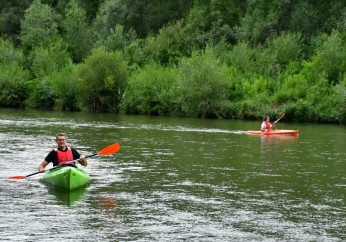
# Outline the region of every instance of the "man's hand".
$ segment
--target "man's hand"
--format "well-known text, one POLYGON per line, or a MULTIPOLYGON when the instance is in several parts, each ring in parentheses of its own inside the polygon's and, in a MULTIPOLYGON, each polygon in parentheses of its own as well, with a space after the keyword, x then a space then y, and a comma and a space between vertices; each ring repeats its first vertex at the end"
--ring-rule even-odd
POLYGON ((85 157, 85 155, 81 155, 79 161, 79 163, 83 166, 87 166, 87 161, 85 157))

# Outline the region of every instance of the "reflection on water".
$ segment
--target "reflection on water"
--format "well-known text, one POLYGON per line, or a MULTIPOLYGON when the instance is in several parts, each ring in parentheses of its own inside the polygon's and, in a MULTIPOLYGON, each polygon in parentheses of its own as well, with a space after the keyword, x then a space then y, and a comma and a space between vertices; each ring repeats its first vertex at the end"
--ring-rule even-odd
POLYGON ((296 140, 298 139, 298 135, 260 135, 261 139, 261 141, 265 143, 269 143, 270 141, 274 141, 278 140, 279 141, 292 140, 296 140))
POLYGON ((263 150, 267 149, 271 149, 274 147, 279 146, 283 146, 291 142, 297 142, 298 140, 298 135, 261 135, 263 136, 259 136, 261 141, 261 146, 263 150))
POLYGON ((76 202, 82 199, 85 195, 87 189, 88 188, 84 187, 71 191, 69 191, 57 188, 50 186, 48 186, 48 193, 55 196, 55 197, 59 202, 68 206, 71 206, 76 202))
POLYGON ((98 203, 101 210, 105 212, 110 214, 114 214, 115 213, 118 206, 118 202, 117 199, 114 198, 109 196, 110 195, 99 195, 97 198, 98 203))

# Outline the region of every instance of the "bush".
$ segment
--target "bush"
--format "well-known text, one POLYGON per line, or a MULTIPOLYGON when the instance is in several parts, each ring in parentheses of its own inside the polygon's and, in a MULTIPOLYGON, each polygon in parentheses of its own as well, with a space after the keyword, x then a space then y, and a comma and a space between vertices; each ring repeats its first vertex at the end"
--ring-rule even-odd
POLYGON ((81 105, 82 110, 90 110, 96 112, 119 112, 119 106, 122 96, 127 84, 127 80, 128 76, 127 71, 127 67, 123 60, 121 53, 117 51, 115 52, 108 52, 100 48, 94 50, 90 56, 85 60, 85 62, 79 65, 76 78, 77 78, 78 95, 77 97, 81 105))
POLYGON ((38 78, 44 78, 48 76, 53 72, 59 71, 59 70, 72 63, 72 61, 68 52, 66 44, 64 43, 62 39, 56 39, 46 44, 46 46, 40 46, 33 49, 30 54, 29 59, 31 69, 34 76, 38 78))
POLYGON ((230 85, 227 74, 228 74, 226 67, 216 59, 211 50, 207 48, 204 54, 200 54, 194 53, 191 58, 182 59, 179 65, 179 76, 176 89, 175 90, 177 99, 177 111, 189 117, 217 117, 222 107, 222 102, 226 101, 230 85))
POLYGON ((276 38, 271 38, 267 40, 269 49, 274 55, 278 63, 283 67, 287 65, 292 61, 297 61, 300 56, 302 50, 301 43, 301 35, 299 34, 292 33, 288 33, 283 32, 281 35, 276 38))
POLYGON ((40 79, 35 79, 28 82, 29 97, 26 101, 26 105, 32 108, 51 109, 53 109, 55 104, 55 94, 53 89, 47 78, 42 78, 40 79))
POLYGON ((340 122, 341 123, 345 123, 346 121, 346 75, 345 73, 343 79, 341 83, 336 85, 334 89, 335 91, 335 98, 332 100, 334 101, 333 104, 334 109, 333 110, 335 114, 336 120, 340 122))
POLYGON ((229 53, 229 58, 227 62, 226 61, 227 64, 235 67, 239 70, 245 73, 249 72, 253 72, 255 63, 254 62, 254 58, 255 52, 247 43, 243 42, 241 42, 234 46, 230 52, 229 53))
POLYGON ((289 75, 284 75, 281 80, 276 91, 273 96, 273 99, 274 103, 279 104, 283 104, 287 102, 294 102, 300 99, 302 99, 306 98, 308 92, 311 85, 303 74, 299 73, 301 74, 289 75))
POLYGON ((14 61, 20 64, 21 63, 23 62, 23 57, 22 53, 20 49, 16 49, 11 41, 6 39, 0 38, 0 63, 7 63, 14 62, 14 61))
POLYGON ((176 24, 166 26, 161 29, 159 33, 156 37, 147 37, 145 43, 143 50, 150 61, 163 65, 176 64, 179 58, 190 55, 193 47, 186 44, 186 34, 181 22, 174 23, 176 24))
POLYGON ((316 122, 318 119, 318 113, 317 111, 308 101, 300 99, 300 100, 291 103, 287 103, 285 109, 285 113, 287 117, 293 117, 291 121, 296 121, 300 122, 309 121, 316 122))
POLYGON ((75 66, 70 65, 56 72, 51 73, 49 77, 52 87, 56 96, 55 103, 55 108, 66 111, 76 111, 80 109, 79 104, 77 100, 77 85, 76 78, 74 78, 75 72, 75 66))
POLYGON ((254 99, 252 100, 246 100, 234 102, 230 102, 224 103, 223 107, 222 108, 222 114, 223 118, 240 119, 261 119, 263 118, 263 114, 268 114, 268 110, 271 110, 269 103, 264 101, 260 99, 254 99))
POLYGON ((30 76, 28 71, 22 68, 22 66, 15 61, 7 63, 0 63, 0 106, 13 107, 18 107, 23 106, 26 99, 28 95, 27 84, 27 80, 28 82, 30 76))
POLYGON ((122 101, 122 111, 126 113, 139 114, 162 115, 169 115, 173 114, 174 106, 174 98, 172 92, 172 88, 176 80, 176 69, 172 68, 166 68, 153 64, 145 66, 143 69, 139 70, 131 76, 126 92, 122 101))
POLYGON ((345 35, 342 35, 339 31, 335 31, 329 36, 324 35, 320 36, 318 45, 316 53, 313 57, 311 62, 312 64, 312 68, 314 73, 325 73, 330 83, 339 83, 340 80, 346 69, 346 46, 345 35))

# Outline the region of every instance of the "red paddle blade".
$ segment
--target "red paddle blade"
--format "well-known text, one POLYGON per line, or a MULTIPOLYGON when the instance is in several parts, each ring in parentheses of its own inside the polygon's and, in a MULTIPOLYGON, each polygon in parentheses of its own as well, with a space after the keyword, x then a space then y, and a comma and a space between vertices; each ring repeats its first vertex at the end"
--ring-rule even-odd
POLYGON ((24 179, 27 177, 25 176, 12 176, 8 178, 12 179, 24 179))
POLYGON ((120 145, 119 143, 115 143, 105 148, 98 152, 97 153, 97 154, 102 155, 108 155, 113 154, 119 151, 120 149, 120 145))

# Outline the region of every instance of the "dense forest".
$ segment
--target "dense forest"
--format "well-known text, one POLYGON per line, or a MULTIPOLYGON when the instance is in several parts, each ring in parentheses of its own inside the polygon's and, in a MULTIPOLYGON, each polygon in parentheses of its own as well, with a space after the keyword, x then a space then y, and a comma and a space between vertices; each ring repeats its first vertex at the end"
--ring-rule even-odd
POLYGON ((295 121, 338 123, 346 123, 346 0, 198 0, 191 1, 131 0, 1 0, 0 8, 0 107, 52 109, 71 111, 84 111, 226 119, 260 119, 266 115, 277 117, 280 113, 286 112, 286 120, 295 121))

